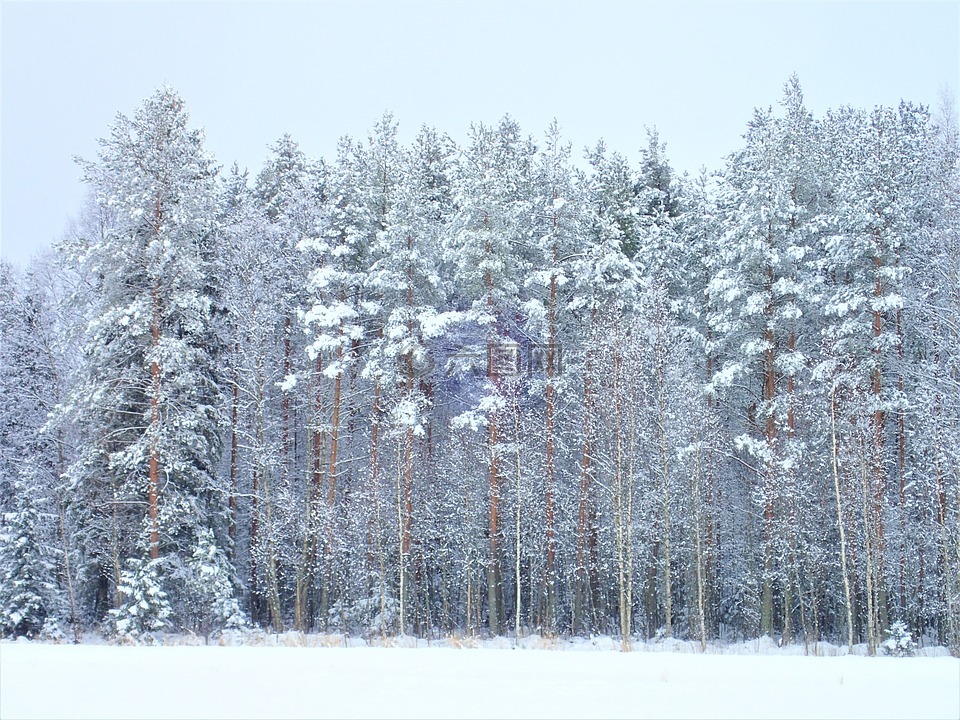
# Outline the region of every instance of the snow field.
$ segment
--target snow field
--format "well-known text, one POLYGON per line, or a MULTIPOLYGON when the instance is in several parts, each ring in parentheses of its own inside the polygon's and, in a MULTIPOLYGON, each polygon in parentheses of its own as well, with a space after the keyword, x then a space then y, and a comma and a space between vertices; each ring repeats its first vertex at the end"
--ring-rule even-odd
POLYGON ((122 647, 106 645, 64 645, 0 642, 0 717, 6 720, 21 718, 538 718, 912 718, 927 720, 960 718, 960 660, 950 657, 889 658, 695 654, 663 652, 555 652, 526 649, 494 649, 334 647, 122 647))

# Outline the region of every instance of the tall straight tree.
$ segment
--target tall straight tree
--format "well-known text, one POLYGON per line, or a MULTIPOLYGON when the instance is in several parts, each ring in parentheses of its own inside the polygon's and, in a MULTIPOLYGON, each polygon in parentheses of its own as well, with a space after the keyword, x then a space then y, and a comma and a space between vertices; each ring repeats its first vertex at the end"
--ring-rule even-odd
POLYGON ((378 321, 363 374, 374 378, 378 433, 381 413, 385 416, 387 437, 394 436, 402 456, 398 461, 397 493, 399 512, 399 630, 405 633, 409 598, 414 596, 412 567, 414 502, 414 483, 423 479, 424 469, 416 467, 418 457, 422 457, 431 421, 431 364, 428 343, 460 317, 455 312, 439 313, 436 308, 442 301, 439 277, 436 269, 440 224, 445 208, 435 193, 444 190, 432 164, 437 160, 432 155, 442 151, 433 132, 425 130, 419 135, 417 149, 402 155, 395 150, 393 171, 398 177, 383 224, 373 244, 371 265, 366 276, 366 285, 376 298, 378 321))
MULTIPOLYGON (((322 434, 317 431, 316 424, 307 420, 318 412, 316 405, 321 398, 317 377, 305 352, 305 337, 298 329, 297 314, 306 301, 305 288, 307 268, 297 247, 301 240, 314 234, 318 225, 325 178, 325 165, 310 162, 291 135, 285 134, 271 147, 271 155, 257 177, 253 191, 269 223, 269 231, 262 236, 259 262, 269 262, 273 268, 263 270, 261 283, 269 300, 260 310, 270 317, 278 317, 283 329, 278 332, 272 326, 255 330, 276 342, 282 353, 279 361, 270 354, 262 378, 278 372, 283 376, 279 406, 280 411, 279 438, 264 436, 267 445, 279 439, 279 472, 271 479, 277 503, 270 523, 264 513, 264 532, 272 532, 267 526, 285 526, 294 530, 284 544, 269 539, 267 547, 275 546, 277 568, 275 574, 294 578, 294 626, 301 630, 306 628, 316 549, 318 488, 321 483, 320 475, 322 434), (296 392, 295 387, 302 381, 301 389, 313 383, 313 392, 296 392), (305 465, 310 478, 304 478, 305 465)), ((266 490, 267 475, 262 475, 263 511, 273 503, 266 490)), ((268 399, 275 384, 269 382, 264 388, 268 399)), ((263 568, 269 568, 271 550, 263 559, 263 568)), ((276 592, 268 589, 268 598, 280 595, 276 592)))
POLYGON ((567 388, 560 374, 562 363, 561 331, 568 325, 567 285, 571 278, 570 268, 579 231, 579 206, 574 172, 570 160, 571 145, 562 142, 559 125, 555 120, 547 130, 544 146, 537 155, 533 203, 534 227, 531 234, 533 271, 528 274, 526 284, 531 297, 523 306, 528 331, 539 343, 536 355, 542 357, 542 383, 539 368, 531 391, 542 389, 544 400, 544 564, 542 626, 546 632, 556 632, 557 590, 557 454, 561 436, 557 431, 559 392, 567 388))
POLYGON ((500 414, 506 406, 501 380, 505 371, 510 372, 517 344, 509 340, 516 314, 522 258, 516 247, 528 233, 530 172, 534 148, 531 142, 523 138, 516 122, 507 115, 496 128, 479 125, 472 127, 470 148, 465 152, 457 185, 458 212, 451 218, 445 250, 454 262, 453 275, 466 311, 466 319, 476 328, 486 359, 482 396, 474 406, 487 430, 487 448, 489 468, 489 555, 487 562, 488 627, 491 633, 499 634, 503 617, 501 550, 503 532, 500 516, 502 470, 501 465, 500 414))
MULTIPOLYGON (((578 370, 582 378, 583 405, 577 517, 572 624, 575 634, 589 629, 592 607, 601 592, 600 561, 596 558, 598 533, 597 512, 601 446, 603 441, 604 379, 611 376, 611 363, 603 365, 601 356, 612 345, 602 341, 611 331, 609 325, 630 312, 636 300, 639 278, 637 270, 628 253, 635 249, 637 208, 634 174, 625 158, 617 153, 609 154, 601 141, 587 156, 593 170, 591 176, 581 179, 581 194, 586 207, 583 220, 584 246, 573 264, 573 296, 568 305, 579 331, 582 362, 578 370)), ((627 572, 625 566, 617 586, 621 597, 626 597, 627 572)), ((567 358, 575 357, 575 348, 571 348, 567 358)), ((630 628, 626 627, 622 631, 629 636, 630 628)), ((620 404, 606 408, 619 409, 620 404)))
MULTIPOLYGON (((748 390, 738 398, 728 393, 729 400, 739 405, 747 419, 746 431, 737 436, 737 444, 746 451, 747 463, 754 462, 757 484, 753 494, 762 512, 763 549, 760 608, 760 633, 769 635, 774 629, 774 586, 778 581, 789 598, 789 586, 782 567, 780 548, 794 465, 794 399, 796 378, 806 360, 797 346, 798 321, 811 301, 811 264, 809 167, 803 161, 810 156, 811 120, 803 106, 802 95, 795 78, 785 87, 786 118, 777 118, 769 111, 756 111, 745 136, 745 147, 732 157, 721 191, 721 205, 726 213, 721 264, 707 288, 717 304, 712 314, 712 329, 726 346, 726 362, 713 378, 716 387, 731 389, 740 384, 748 390)), ((784 609, 781 626, 789 634, 789 615, 784 609)))
MULTIPOLYGON (((223 211, 220 234, 218 270, 224 279, 222 296, 227 315, 225 332, 233 349, 228 361, 230 396, 229 464, 227 482, 234 545, 246 562, 237 562, 237 569, 247 581, 250 618, 255 622, 264 622, 266 615, 276 632, 284 626, 279 578, 286 535, 280 533, 282 509, 293 516, 300 507, 284 507, 277 489, 282 487, 284 457, 282 425, 285 399, 282 382, 290 372, 290 341, 286 326, 290 307, 285 268, 288 258, 280 249, 282 240, 277 222, 269 222, 268 214, 247 186, 247 177, 235 168, 225 179, 223 211)), ((306 525, 302 517, 289 519, 301 521, 293 527, 306 525)))
MULTIPOLYGON (((321 617, 325 623, 335 589, 336 510, 341 469, 340 460, 341 415, 344 403, 344 390, 350 376, 347 371, 356 361, 352 348, 364 335, 360 305, 363 277, 360 259, 371 232, 371 213, 363 194, 363 150, 348 138, 342 138, 338 146, 338 156, 330 174, 330 201, 313 235, 304 238, 298 246, 312 265, 305 284, 308 309, 302 313, 302 321, 313 339, 307 347, 308 356, 317 364, 317 394, 329 383, 330 401, 329 422, 322 416, 314 417, 314 433, 326 433, 330 440, 325 469, 321 468, 315 451, 314 476, 318 498, 321 473, 326 476, 325 535, 325 567, 320 606, 321 617)), ((320 409, 321 403, 318 399, 316 409, 320 409)))
POLYGON ((826 291, 824 332, 845 362, 842 391, 844 412, 864 436, 856 462, 864 474, 862 502, 868 645, 873 653, 888 622, 890 583, 887 539, 890 477, 897 477, 905 499, 906 430, 903 413, 905 402, 902 374, 903 341, 902 312, 911 269, 909 263, 922 236, 934 226, 932 218, 939 203, 931 203, 930 180, 934 169, 925 150, 928 145, 929 119, 925 110, 903 102, 898 109, 879 107, 869 113, 846 108, 828 115, 825 124, 831 146, 837 201, 830 214, 824 252, 826 291))
MULTIPOLYGON (((220 383, 211 333, 211 301, 208 268, 217 202, 216 169, 203 147, 203 132, 190 129, 184 103, 177 93, 166 86, 149 98, 131 119, 120 114, 101 146, 98 162, 81 162, 85 180, 95 192, 96 201, 114 212, 114 226, 101 238, 93 238, 75 257, 80 271, 97 279, 96 310, 84 333, 85 374, 72 399, 80 414, 90 454, 105 456, 105 462, 93 462, 89 454, 73 465, 72 475, 87 483, 113 482, 145 509, 138 546, 152 560, 164 559, 170 577, 185 578, 183 565, 205 526, 217 526, 225 514, 215 487, 215 465, 219 457, 220 383), (107 478, 98 472, 106 464, 107 478)), ((136 548, 127 546, 121 550, 130 557, 136 548)))

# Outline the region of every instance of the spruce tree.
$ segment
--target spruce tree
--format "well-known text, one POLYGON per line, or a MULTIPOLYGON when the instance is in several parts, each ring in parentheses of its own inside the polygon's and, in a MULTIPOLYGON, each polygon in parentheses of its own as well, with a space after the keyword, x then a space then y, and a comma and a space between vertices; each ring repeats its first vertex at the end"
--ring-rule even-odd
POLYGON ((28 488, 23 482, 17 481, 13 484, 14 498, 13 508, 3 514, 0 526, 0 634, 11 637, 25 636, 31 638, 39 637, 48 619, 54 620, 57 587, 53 581, 54 563, 41 544, 44 525, 35 504, 42 499, 35 496, 35 489, 28 488))

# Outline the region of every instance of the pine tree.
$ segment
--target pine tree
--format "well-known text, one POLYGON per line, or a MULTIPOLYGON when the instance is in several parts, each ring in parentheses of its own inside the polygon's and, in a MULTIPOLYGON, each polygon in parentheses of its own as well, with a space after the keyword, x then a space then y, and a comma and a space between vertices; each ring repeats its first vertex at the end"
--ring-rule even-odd
POLYGON ((929 217, 926 175, 930 172, 923 150, 928 119, 924 110, 905 104, 898 109, 876 108, 870 115, 847 108, 829 115, 825 122, 834 161, 832 173, 837 201, 831 212, 824 250, 824 270, 827 290, 822 331, 840 370, 836 375, 841 414, 850 419, 839 431, 853 451, 847 465, 862 470, 860 501, 863 524, 864 579, 867 610, 867 639, 871 654, 879 644, 880 628, 886 627, 890 600, 887 515, 891 500, 886 489, 891 475, 899 475, 899 483, 905 487, 903 467, 906 440, 902 414, 904 404, 902 374, 898 380, 896 367, 903 352, 902 314, 912 246, 917 242, 929 217), (896 461, 892 463, 891 445, 897 448, 896 461))
POLYGON ((353 346, 363 338, 361 295, 363 283, 362 258, 366 244, 372 233, 372 216, 364 196, 363 151, 352 140, 343 137, 339 143, 337 162, 329 169, 329 199, 314 233, 304 238, 298 246, 311 267, 306 279, 306 307, 300 318, 312 338, 306 349, 308 356, 315 363, 316 391, 315 413, 313 418, 314 480, 316 503, 323 496, 324 504, 316 510, 322 518, 323 544, 323 575, 319 614, 325 625, 328 621, 328 613, 334 602, 339 573, 335 564, 343 554, 337 551, 343 539, 335 536, 342 519, 337 511, 338 495, 343 492, 340 462, 342 421, 345 404, 345 394, 356 360, 353 346), (324 463, 320 456, 319 449, 328 437, 329 447, 324 463), (327 416, 321 393, 329 392, 329 416, 327 416), (325 477, 327 488, 324 496, 319 485, 321 477, 325 477))
MULTIPOLYGON (((580 372, 583 387, 582 438, 580 457, 573 601, 573 632, 582 632, 590 627, 602 588, 597 552, 599 529, 599 487, 604 481, 600 476, 604 452, 604 409, 620 409, 605 394, 606 380, 612 377, 613 367, 606 354, 611 345, 603 340, 618 337, 618 322, 629 315, 635 303, 640 279, 638 270, 628 255, 635 248, 637 208, 634 177, 624 157, 616 153, 608 155, 602 142, 588 156, 593 173, 583 180, 582 196, 585 207, 583 249, 573 264, 573 296, 568 303, 581 339, 579 347, 583 360, 579 368, 569 367, 569 373, 580 372)), ((627 555, 618 553, 618 589, 621 631, 629 636, 631 623, 629 616, 627 555)), ((625 539, 629 518, 621 513, 618 530, 625 539)), ((578 348, 572 347, 567 354, 569 364, 575 357, 578 348)), ((605 467, 612 477, 617 478, 616 468, 605 467)), ((620 428, 624 418, 615 423, 620 428)))
POLYGON ((73 257, 80 271, 96 278, 95 312, 84 332, 85 371, 71 401, 85 434, 86 451, 70 470, 74 483, 94 486, 108 481, 114 505, 114 567, 143 549, 151 561, 178 558, 193 542, 206 523, 218 523, 224 511, 215 488, 215 469, 220 450, 221 390, 211 326, 212 299, 209 264, 217 214, 216 169, 202 148, 202 132, 188 129, 184 103, 171 88, 163 88, 148 99, 132 119, 119 115, 108 139, 102 140, 99 161, 83 163, 85 179, 96 193, 96 202, 115 213, 114 224, 102 238, 91 238, 73 257), (131 511, 121 510, 123 498, 147 504, 140 529, 131 511))
POLYGON ((543 559, 545 589, 542 604, 542 626, 547 633, 556 632, 558 583, 557 468, 561 437, 557 431, 560 408, 569 385, 561 375, 563 363, 563 334, 569 331, 571 323, 569 307, 571 267, 581 232, 578 190, 570 158, 571 146, 562 142, 559 125, 554 120, 547 132, 543 148, 538 153, 534 169, 533 226, 531 233, 530 271, 525 281, 527 299, 521 309, 526 318, 525 329, 535 342, 527 351, 528 359, 529 392, 543 395, 544 450, 543 483, 544 526, 543 559))
MULTIPOLYGON (((763 546, 760 609, 760 633, 769 635, 774 629, 774 588, 779 583, 788 599, 791 581, 782 560, 790 526, 783 518, 789 517, 798 458, 795 437, 796 380, 805 363, 805 353, 797 345, 804 316, 817 304, 811 295, 815 282, 811 251, 817 240, 811 233, 817 209, 809 159, 814 156, 812 124, 795 77, 785 91, 786 118, 775 118, 770 110, 756 111, 748 129, 745 147, 731 159, 719 201, 727 214, 718 267, 707 289, 715 306, 710 323, 718 342, 723 343, 727 359, 711 382, 717 389, 745 386, 747 396, 733 399, 747 416, 747 428, 735 441, 756 468, 755 500, 761 509, 763 546)), ((782 629, 789 635, 789 614, 783 611, 782 629)))
POLYGON ((468 402, 471 408, 463 418, 470 427, 484 426, 487 432, 488 498, 487 616, 489 632, 500 634, 504 617, 502 555, 503 532, 500 515, 502 470, 501 465, 500 414, 506 406, 501 380, 503 376, 514 371, 518 346, 512 336, 520 279, 523 275, 522 257, 515 247, 528 238, 530 214, 529 189, 533 144, 521 137, 519 125, 506 116, 497 128, 480 125, 472 127, 470 148, 466 151, 457 180, 457 213, 452 217, 447 229, 444 252, 454 261, 453 278, 465 309, 465 320, 475 328, 476 348, 487 361, 482 385, 474 390, 483 397, 472 396, 468 402))
POLYGON ((371 263, 365 279, 371 302, 376 302, 375 327, 363 375, 374 379, 378 439, 394 441, 401 456, 396 486, 399 511, 399 632, 405 633, 408 600, 417 596, 411 587, 414 577, 412 566, 423 561, 413 557, 414 483, 422 498, 426 470, 417 459, 423 457, 432 423, 432 370, 431 342, 459 320, 458 312, 439 312, 436 307, 444 301, 437 268, 441 222, 446 209, 438 192, 443 192, 444 177, 437 177, 436 161, 443 162, 434 132, 423 130, 417 149, 401 156, 397 150, 392 162, 397 178, 392 189, 389 207, 372 247, 371 263))
POLYGON ((960 140, 956 112, 946 96, 936 114, 924 164, 931 170, 923 189, 935 211, 930 214, 925 231, 918 235, 908 253, 913 270, 910 291, 906 296, 903 323, 907 337, 913 335, 901 368, 912 400, 907 416, 913 431, 908 435, 912 451, 907 455, 909 489, 900 502, 906 509, 906 533, 900 544, 909 555, 906 582, 915 589, 907 589, 902 611, 920 635, 934 629, 940 641, 949 645, 956 655, 960 650, 960 524, 956 520, 960 511, 960 362, 960 172, 960 140), (919 571, 931 557, 936 559, 937 573, 919 571))
POLYGON ((283 609, 287 602, 280 578, 285 576, 293 580, 293 625, 300 630, 308 629, 318 601, 312 592, 316 569, 317 534, 319 530, 318 497, 321 434, 317 429, 320 393, 319 370, 305 350, 310 340, 303 334, 299 316, 309 299, 306 289, 309 267, 300 245, 318 233, 322 217, 322 207, 328 174, 324 163, 310 161, 290 135, 284 135, 270 148, 271 155, 258 176, 254 187, 258 210, 267 216, 267 231, 263 236, 268 246, 255 250, 264 270, 263 297, 267 304, 257 309, 265 321, 281 323, 281 329, 256 329, 253 334, 264 337, 263 365, 256 368, 252 376, 263 381, 262 401, 266 414, 259 448, 279 449, 279 458, 271 457, 258 471, 259 490, 262 494, 258 518, 261 542, 258 566, 264 570, 265 595, 274 627, 282 627, 283 609), (276 374, 283 378, 279 388, 279 426, 269 424, 269 411, 276 400, 276 374))
POLYGON ((118 591, 123 600, 119 606, 109 612, 114 619, 116 635, 122 642, 154 644, 157 638, 154 634, 171 628, 170 618, 174 614, 166 592, 162 589, 163 583, 160 567, 161 563, 160 558, 145 560, 138 558, 130 558, 127 563, 127 568, 121 574, 118 591))

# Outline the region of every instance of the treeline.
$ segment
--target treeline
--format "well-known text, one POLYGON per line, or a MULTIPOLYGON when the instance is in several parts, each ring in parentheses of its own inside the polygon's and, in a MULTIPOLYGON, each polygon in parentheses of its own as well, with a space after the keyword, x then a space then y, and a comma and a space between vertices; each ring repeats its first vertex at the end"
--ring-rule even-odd
POLYGON ((555 124, 535 140, 507 116, 495 126, 473 125, 465 147, 427 126, 405 147, 389 114, 361 141, 343 138, 333 161, 310 160, 284 135, 257 176, 217 168, 173 89, 160 89, 132 117, 118 116, 95 161, 80 161, 92 201, 52 256, 20 272, 0 265, 0 505, 0 625, 5 635, 55 635, 95 629, 138 640, 163 630, 204 632, 241 625, 361 634, 609 634, 731 640, 768 634, 790 642, 826 639, 876 648, 896 620, 930 641, 960 647, 960 233, 956 126, 914 105, 808 113, 796 78, 787 83, 780 109, 756 110, 740 147, 717 174, 676 177, 655 132, 648 132, 638 167, 599 143, 578 162, 555 124))

